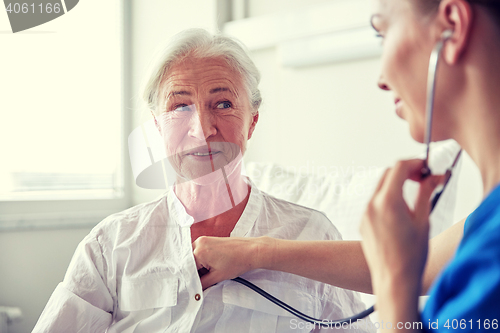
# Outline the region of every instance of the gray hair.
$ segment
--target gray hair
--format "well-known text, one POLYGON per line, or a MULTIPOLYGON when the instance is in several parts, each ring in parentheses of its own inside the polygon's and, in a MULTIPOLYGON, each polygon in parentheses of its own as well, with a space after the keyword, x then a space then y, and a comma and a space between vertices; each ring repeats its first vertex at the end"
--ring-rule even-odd
POLYGON ((262 100, 258 85, 260 81, 260 73, 249 56, 244 45, 235 39, 219 33, 214 35, 203 29, 189 29, 181 32, 174 36, 168 45, 158 54, 157 59, 153 64, 148 78, 145 84, 143 92, 143 98, 152 112, 157 113, 158 105, 160 98, 160 86, 171 67, 176 63, 187 57, 192 56, 199 58, 213 58, 220 57, 226 60, 229 67, 241 75, 252 107, 252 114, 257 112, 262 100))

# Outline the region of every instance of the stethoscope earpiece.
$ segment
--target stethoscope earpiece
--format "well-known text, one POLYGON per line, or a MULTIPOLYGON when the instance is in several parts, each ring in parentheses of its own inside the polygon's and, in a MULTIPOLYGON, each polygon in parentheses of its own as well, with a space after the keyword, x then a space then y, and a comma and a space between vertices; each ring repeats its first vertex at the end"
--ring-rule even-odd
POLYGON ((453 30, 449 29, 448 29, 444 31, 443 32, 441 35, 442 41, 446 41, 447 39, 451 38, 454 32, 453 30))

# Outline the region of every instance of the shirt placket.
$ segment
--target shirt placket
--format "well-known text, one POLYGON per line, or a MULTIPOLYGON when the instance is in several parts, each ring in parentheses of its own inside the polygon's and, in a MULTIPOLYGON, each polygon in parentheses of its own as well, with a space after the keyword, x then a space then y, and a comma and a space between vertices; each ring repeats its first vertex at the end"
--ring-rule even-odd
POLYGON ((196 267, 194 256, 192 252, 191 235, 190 227, 181 227, 183 254, 184 259, 182 262, 181 272, 183 279, 182 279, 185 284, 185 289, 188 299, 188 303, 185 314, 189 314, 189 318, 186 318, 186 332, 189 332, 192 328, 202 305, 203 299, 203 292, 200 279, 199 279, 196 267))

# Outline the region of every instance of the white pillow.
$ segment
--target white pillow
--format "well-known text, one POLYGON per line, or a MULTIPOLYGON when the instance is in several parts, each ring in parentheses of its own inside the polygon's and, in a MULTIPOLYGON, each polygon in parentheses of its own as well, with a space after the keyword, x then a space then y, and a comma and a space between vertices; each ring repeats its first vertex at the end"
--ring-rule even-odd
MULTIPOLYGON (((362 216, 385 168, 376 168, 361 170, 346 175, 341 172, 317 174, 307 172, 306 168, 300 169, 286 167, 273 163, 259 163, 251 162, 245 164, 245 172, 259 189, 273 196, 324 212, 341 233, 344 240, 360 240, 359 227, 362 216)), ((435 236, 452 225, 456 198, 458 175, 461 164, 460 161, 455 168, 454 174, 430 217, 431 228, 430 237, 435 236)), ((429 165, 434 174, 441 174, 452 164, 460 147, 452 140, 432 145, 429 165)), ((404 196, 410 208, 416 197, 418 189, 418 183, 407 181, 404 187, 404 196)))

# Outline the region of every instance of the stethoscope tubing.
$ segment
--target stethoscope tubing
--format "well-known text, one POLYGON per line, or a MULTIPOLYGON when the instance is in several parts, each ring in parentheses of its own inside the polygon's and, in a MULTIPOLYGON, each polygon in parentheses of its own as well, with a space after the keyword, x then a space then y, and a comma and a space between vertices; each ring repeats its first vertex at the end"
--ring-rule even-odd
POLYGON ((426 127, 425 138, 424 138, 426 146, 426 156, 422 173, 423 177, 429 176, 431 172, 428 165, 429 161, 430 147, 432 132, 432 125, 434 105, 434 99, 436 87, 436 80, 440 54, 446 40, 450 38, 452 34, 452 30, 447 30, 443 32, 442 37, 436 44, 431 54, 429 62, 427 82, 427 89, 426 112, 426 127))
POLYGON ((268 293, 252 283, 240 277, 238 277, 231 280, 242 284, 251 289, 275 304, 298 318, 310 323, 324 327, 337 327, 342 325, 346 323, 350 324, 364 318, 374 312, 374 305, 367 309, 362 312, 350 317, 338 320, 323 320, 314 318, 307 315, 299 311, 287 304, 268 293))

